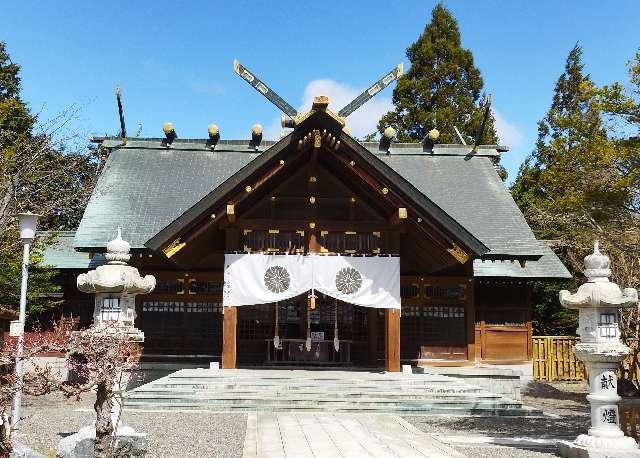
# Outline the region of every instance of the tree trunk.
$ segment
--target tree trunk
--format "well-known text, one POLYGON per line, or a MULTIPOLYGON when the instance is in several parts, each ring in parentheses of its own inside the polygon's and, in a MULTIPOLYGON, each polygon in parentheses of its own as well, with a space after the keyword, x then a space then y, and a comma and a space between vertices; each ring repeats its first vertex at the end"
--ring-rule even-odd
POLYGON ((96 401, 94 405, 94 409, 96 413, 96 437, 94 453, 96 458, 112 458, 113 427, 111 419, 111 410, 113 401, 112 388, 112 381, 102 381, 97 386, 96 401))

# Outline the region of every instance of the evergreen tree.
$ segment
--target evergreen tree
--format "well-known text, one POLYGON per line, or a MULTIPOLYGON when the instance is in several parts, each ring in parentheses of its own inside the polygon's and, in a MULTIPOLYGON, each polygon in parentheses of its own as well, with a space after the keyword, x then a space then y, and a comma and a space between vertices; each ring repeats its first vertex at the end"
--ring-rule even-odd
MULTIPOLYGON (((95 151, 83 147, 78 151, 68 151, 66 146, 72 138, 61 138, 55 136, 69 120, 72 113, 67 112, 58 116, 51 121, 43 123, 30 113, 27 106, 20 98, 20 66, 10 60, 5 43, 0 42, 0 300, 0 306, 17 309, 20 289, 21 265, 21 244, 18 236, 16 214, 27 210, 43 215, 39 224, 39 230, 55 230, 72 229, 76 227, 92 188, 96 174, 97 157, 95 151)), ((60 288, 54 284, 55 271, 41 266, 30 273, 28 296, 28 314, 31 322, 37 321, 37 314, 56 304, 45 295, 60 288)), ((44 244, 52 240, 37 239, 32 254, 31 265, 37 265, 41 259, 44 244)))
MULTIPOLYGON (((432 11, 431 21, 415 43, 408 47, 406 54, 411 64, 406 74, 400 77, 393 92, 393 102, 396 109, 384 115, 378 125, 378 131, 383 132, 386 127, 392 126, 397 130, 398 141, 409 142, 421 141, 431 129, 436 128, 440 131, 439 143, 459 143, 453 126, 458 128, 468 143, 473 143, 482 123, 486 98, 482 92, 484 83, 479 70, 475 67, 472 52, 463 48, 457 22, 452 13, 439 3, 432 11)), ((480 144, 498 144, 493 115, 490 113, 480 144)), ((498 170, 503 179, 506 178, 506 171, 499 165, 498 170)))
MULTIPOLYGON (((561 249, 559 254, 572 273, 580 278, 583 266, 583 257, 590 252, 594 240, 598 239, 615 265, 614 273, 621 284, 632 287, 640 272, 632 254, 640 248, 640 237, 637 214, 633 215, 634 187, 631 163, 639 157, 637 149, 625 148, 615 123, 611 123, 611 117, 638 106, 633 100, 625 95, 621 84, 598 88, 584 71, 581 48, 577 45, 568 54, 564 71, 557 81, 550 109, 538 126, 538 138, 535 149, 522 166, 512 188, 512 194, 537 236, 543 239, 553 239, 561 249)), ((557 288, 537 288, 534 313, 540 329, 550 328, 550 321, 567 323, 567 332, 573 332, 575 327, 557 301, 557 288)))

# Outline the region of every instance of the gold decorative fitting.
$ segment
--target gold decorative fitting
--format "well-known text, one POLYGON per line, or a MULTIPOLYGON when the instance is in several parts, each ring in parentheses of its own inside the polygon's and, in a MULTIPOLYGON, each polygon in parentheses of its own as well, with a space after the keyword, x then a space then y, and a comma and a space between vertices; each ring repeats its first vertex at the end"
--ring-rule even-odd
POLYGON ((279 163, 281 166, 285 164, 285 161, 281 159, 279 162, 279 163))
POLYGON ((313 132, 314 144, 314 148, 320 148, 322 145, 322 137, 320 131, 316 129, 314 129, 313 132))
POLYGON ((446 250, 458 261, 458 262, 462 264, 466 263, 469 259, 469 255, 459 246, 455 243, 452 243, 452 247, 446 250))
POLYGON ((276 197, 275 196, 271 196, 271 201, 276 201, 276 197))
POLYGON ((208 134, 211 139, 212 139, 219 135, 219 129, 217 125, 215 124, 209 124, 208 127, 208 134))
POLYGON ((314 222, 309 222, 309 227, 312 229, 314 229, 316 225, 316 223, 314 222))
POLYGON ((417 220, 418 223, 421 223, 422 222, 422 218, 420 217, 418 217, 417 220))
POLYGON ((175 132, 175 130, 172 123, 170 122, 165 122, 163 125, 163 131, 165 135, 169 135, 174 132, 175 132))
POLYGON ((214 213, 213 212, 210 216, 211 219, 215 219, 216 218, 216 214, 214 213))
POLYGON ((303 230, 296 230, 296 233, 302 236, 306 235, 305 234, 305 231, 303 230))
POLYGON ((248 185, 248 186, 245 187, 245 191, 248 193, 252 191, 252 187, 248 185))
POLYGON ((279 229, 270 229, 268 230, 269 234, 278 234, 280 233, 279 229))
POLYGON ((311 196, 310 198, 309 196, 309 201, 311 204, 315 204, 316 200, 317 199, 313 196, 311 196))
POLYGON ((382 237, 381 236, 381 233, 376 231, 377 232, 373 232, 372 235, 378 238, 382 237))
POLYGON ((313 183, 317 182, 317 177, 313 176, 310 176, 309 178, 309 182, 313 183))
POLYGON ((354 203, 356 202, 356 198, 355 197, 351 197, 350 201, 352 202, 350 203, 354 203))
POLYGON ((350 161, 349 165, 353 167, 354 165, 355 167, 355 161, 350 161))
POLYGON ((180 238, 177 238, 169 245, 163 249, 163 252, 167 258, 170 258, 180 251, 180 250, 186 246, 186 243, 180 241, 180 238))
POLYGON ((345 235, 355 235, 358 233, 355 231, 345 231, 345 235))
POLYGON ((408 215, 407 209, 403 207, 400 207, 398 210, 398 218, 401 219, 406 219, 408 215))
POLYGON ((320 233, 322 237, 323 237, 329 234, 329 231, 324 230, 323 229, 320 233))
POLYGON ((319 95, 321 96, 315 96, 314 99, 312 107, 313 110, 319 110, 323 111, 326 110, 329 104, 329 97, 328 97, 324 95, 319 95))
POLYGON ((245 236, 252 232, 252 229, 245 229, 244 228, 243 233, 245 236))
POLYGON ((381 191, 383 193, 381 194, 387 195, 389 191, 388 188, 384 187, 383 187, 381 191))

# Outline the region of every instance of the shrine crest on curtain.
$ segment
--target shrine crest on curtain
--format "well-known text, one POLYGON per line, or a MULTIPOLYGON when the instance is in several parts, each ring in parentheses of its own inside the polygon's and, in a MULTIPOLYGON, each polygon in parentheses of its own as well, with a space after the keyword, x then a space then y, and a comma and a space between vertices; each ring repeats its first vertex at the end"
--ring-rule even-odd
POLYGON ((333 255, 329 256, 313 254, 305 255, 247 254, 225 254, 223 306, 238 306, 271 303, 292 298, 313 290, 317 291, 344 302, 367 307, 400 309, 400 268, 399 257, 383 256, 366 257, 333 255))

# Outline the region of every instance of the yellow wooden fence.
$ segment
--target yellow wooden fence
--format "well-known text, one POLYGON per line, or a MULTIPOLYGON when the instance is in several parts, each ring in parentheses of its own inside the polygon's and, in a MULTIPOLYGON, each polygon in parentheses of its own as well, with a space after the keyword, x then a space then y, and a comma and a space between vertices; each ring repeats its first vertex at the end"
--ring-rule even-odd
MULTIPOLYGON (((567 336, 533 336, 533 374, 535 379, 546 381, 578 381, 586 379, 586 373, 583 363, 574 356, 573 347, 579 341, 579 337, 567 336)), ((627 342, 632 349, 631 353, 623 362, 620 369, 619 377, 636 382, 640 381, 640 354, 638 350, 638 342, 635 340, 627 342)))
POLYGON ((579 338, 568 336, 533 336, 533 372, 534 378, 538 380, 551 381, 559 380, 566 381, 577 381, 582 380, 585 376, 584 366, 581 361, 576 359, 572 349, 579 338))

